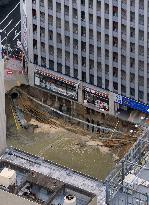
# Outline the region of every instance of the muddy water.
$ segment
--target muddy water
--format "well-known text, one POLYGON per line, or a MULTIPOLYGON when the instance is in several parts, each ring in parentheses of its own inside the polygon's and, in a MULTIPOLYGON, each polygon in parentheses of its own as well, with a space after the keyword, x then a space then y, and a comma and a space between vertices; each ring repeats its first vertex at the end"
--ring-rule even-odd
POLYGON ((57 131, 57 132, 45 134, 41 133, 31 134, 20 131, 18 131, 17 136, 8 138, 7 141, 8 145, 10 145, 31 153, 42 156, 47 159, 52 160, 56 162, 71 168, 78 171, 82 172, 95 177, 99 179, 104 179, 111 169, 113 168, 114 164, 112 154, 100 150, 98 146, 93 146, 79 145, 78 136, 75 134, 62 130, 61 132, 57 131))

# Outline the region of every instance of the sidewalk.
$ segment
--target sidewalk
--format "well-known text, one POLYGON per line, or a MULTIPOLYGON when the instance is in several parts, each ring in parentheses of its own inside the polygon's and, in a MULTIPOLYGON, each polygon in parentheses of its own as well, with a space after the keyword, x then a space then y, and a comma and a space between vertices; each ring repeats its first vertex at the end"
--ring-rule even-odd
POLYGON ((23 69, 22 64, 21 62, 15 59, 11 59, 13 58, 10 59, 5 62, 4 69, 5 88, 5 91, 6 93, 14 87, 16 86, 20 86, 22 84, 28 84, 27 80, 27 76, 23 73, 23 69))

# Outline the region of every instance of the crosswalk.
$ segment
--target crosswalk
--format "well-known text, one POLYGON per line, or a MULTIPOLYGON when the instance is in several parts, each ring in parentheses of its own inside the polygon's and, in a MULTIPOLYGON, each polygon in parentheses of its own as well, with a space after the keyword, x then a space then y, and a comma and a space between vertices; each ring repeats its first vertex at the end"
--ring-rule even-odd
MULTIPOLYGON (((5 17, 1 17, 0 15, 0 28, 2 31, 2 45, 10 44, 11 49, 12 48, 16 47, 17 43, 17 39, 20 39, 21 33, 21 25, 20 8, 20 2, 17 1, 19 0, 16 0, 16 2, 13 7, 14 8, 7 8, 10 6, 7 6, 6 10, 5 17)), ((5 10, 5 7, 4 8, 5 10)))

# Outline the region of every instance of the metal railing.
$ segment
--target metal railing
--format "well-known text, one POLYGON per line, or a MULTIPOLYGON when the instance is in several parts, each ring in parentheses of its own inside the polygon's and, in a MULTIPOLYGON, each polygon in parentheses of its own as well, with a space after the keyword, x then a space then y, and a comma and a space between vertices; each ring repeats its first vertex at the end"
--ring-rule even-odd
POLYGON ((130 204, 139 205, 148 205, 149 203, 149 195, 140 191, 140 192, 132 188, 124 187, 123 182, 125 176, 132 172, 137 175, 142 168, 143 167, 142 165, 146 163, 146 159, 149 153, 149 130, 147 129, 146 129, 141 136, 137 141, 131 148, 129 151, 123 158, 111 173, 107 176, 105 181, 106 189, 106 196, 107 204, 112 205, 126 205, 130 204), (123 204, 121 198, 123 195, 123 204))

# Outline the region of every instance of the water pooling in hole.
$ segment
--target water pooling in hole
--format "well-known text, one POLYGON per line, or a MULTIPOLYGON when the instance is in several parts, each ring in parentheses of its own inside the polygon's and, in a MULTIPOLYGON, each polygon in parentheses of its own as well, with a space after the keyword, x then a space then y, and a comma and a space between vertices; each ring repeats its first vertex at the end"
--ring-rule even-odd
POLYGON ((86 145, 82 146, 79 145, 79 141, 80 137, 73 133, 63 130, 50 131, 49 129, 49 134, 38 133, 34 134, 27 134, 23 132, 18 132, 16 138, 8 138, 7 141, 8 145, 11 145, 34 154, 42 156, 46 159, 48 159, 76 170, 98 178, 99 179, 104 179, 107 175, 112 169, 114 165, 112 154, 107 152, 106 150, 100 150, 96 145, 90 146, 86 145))
MULTIPOLYGON (((81 134, 81 133, 77 134, 71 130, 69 131, 65 129, 60 127, 52 126, 49 124, 45 124, 37 122, 36 120, 30 119, 26 116, 26 119, 32 124, 36 124, 39 128, 35 129, 35 133, 31 133, 24 129, 16 130, 16 126, 14 122, 13 116, 10 109, 10 98, 6 98, 6 104, 7 126, 7 142, 8 146, 13 146, 20 149, 40 156, 71 168, 75 170, 80 171, 87 174, 98 178, 99 179, 104 179, 107 175, 112 169, 115 164, 114 162, 112 153, 108 152, 105 147, 98 145, 97 147, 97 141, 94 141, 90 135, 81 134)), ((17 97, 17 94, 12 94, 13 98, 17 97)))

